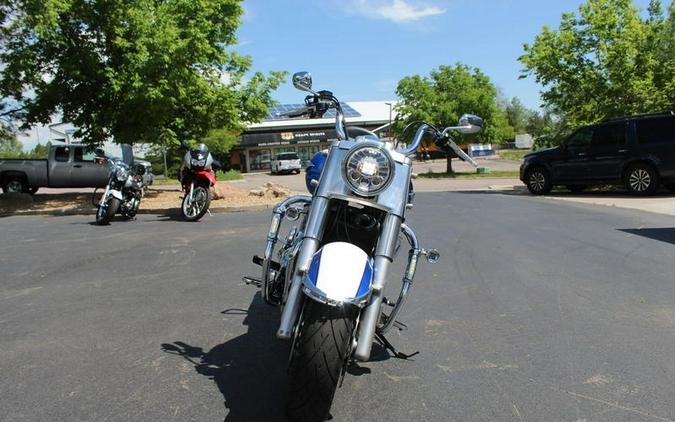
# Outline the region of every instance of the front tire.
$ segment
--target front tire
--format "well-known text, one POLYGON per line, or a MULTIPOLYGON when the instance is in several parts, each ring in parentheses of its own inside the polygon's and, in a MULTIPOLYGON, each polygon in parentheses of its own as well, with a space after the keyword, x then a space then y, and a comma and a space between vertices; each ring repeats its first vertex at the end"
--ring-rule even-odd
POLYGON ((183 218, 187 221, 197 221, 202 218, 204 214, 208 211, 212 197, 210 189, 204 185, 195 185, 193 193, 193 201, 189 201, 189 192, 186 192, 182 202, 181 211, 183 218))
POLYGON ((552 187, 552 179, 550 173, 544 167, 538 166, 527 171, 525 180, 527 185, 528 190, 534 195, 543 195, 547 194, 551 191, 552 187))
POLYGON ((323 422, 327 420, 337 386, 351 353, 352 337, 358 310, 352 306, 334 307, 307 299, 302 316, 298 336, 294 344, 289 369, 289 397, 287 401, 287 415, 292 422, 323 422))
POLYGON ((108 225, 112 219, 119 208, 120 204, 119 199, 110 196, 107 206, 99 206, 96 216, 96 225, 108 225))
POLYGON ((651 165, 644 163, 638 163, 629 167, 626 172, 624 179, 626 188, 632 195, 644 196, 653 195, 658 188, 660 183, 659 176, 655 169, 651 165))

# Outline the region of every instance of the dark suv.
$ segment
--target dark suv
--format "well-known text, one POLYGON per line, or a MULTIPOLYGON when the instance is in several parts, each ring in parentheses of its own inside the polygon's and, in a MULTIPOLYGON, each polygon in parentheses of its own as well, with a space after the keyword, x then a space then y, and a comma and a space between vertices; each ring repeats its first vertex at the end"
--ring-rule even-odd
POLYGON ((526 155, 520 169, 520 178, 527 186, 530 192, 536 195, 548 194, 554 185, 564 185, 573 192, 582 191, 587 185, 612 184, 623 184, 629 192, 639 195, 649 195, 655 193, 662 182, 670 191, 675 191, 675 112, 663 113, 620 118, 595 125, 582 127, 569 136, 559 147, 542 150, 526 155))

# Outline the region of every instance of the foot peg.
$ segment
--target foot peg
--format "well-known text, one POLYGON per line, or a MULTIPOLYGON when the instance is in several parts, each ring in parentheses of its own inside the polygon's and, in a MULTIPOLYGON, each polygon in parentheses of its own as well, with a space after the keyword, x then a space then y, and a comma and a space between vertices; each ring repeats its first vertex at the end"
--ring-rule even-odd
POLYGON ((262 287, 262 281, 251 277, 243 276, 245 277, 242 277, 243 282, 248 285, 253 285, 259 288, 262 287))

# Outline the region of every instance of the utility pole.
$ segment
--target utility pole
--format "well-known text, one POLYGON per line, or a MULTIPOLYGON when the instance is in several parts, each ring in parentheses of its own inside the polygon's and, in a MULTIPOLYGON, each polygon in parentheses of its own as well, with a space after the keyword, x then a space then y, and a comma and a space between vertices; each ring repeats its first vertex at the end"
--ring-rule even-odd
POLYGON ((389 121, 388 132, 388 136, 390 143, 392 140, 392 103, 386 102, 385 104, 389 106, 389 121))

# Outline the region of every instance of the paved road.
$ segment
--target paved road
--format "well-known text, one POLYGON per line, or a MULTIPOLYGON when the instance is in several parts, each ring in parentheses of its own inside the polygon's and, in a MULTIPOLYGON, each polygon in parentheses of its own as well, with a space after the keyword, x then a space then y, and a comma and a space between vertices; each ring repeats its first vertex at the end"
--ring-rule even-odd
MULTIPOLYGON (((673 218, 635 211, 561 203, 528 197, 480 193, 419 194, 410 222, 425 246, 439 248, 443 258, 437 266, 423 265, 402 318, 410 330, 389 336, 404 352, 421 351, 411 362, 376 355, 375 360, 352 370, 337 395, 333 409, 334 421, 675 421, 675 283, 674 279, 675 227, 673 218)), ((221 421, 281 421, 287 347, 273 339, 278 312, 262 304, 254 289, 240 283, 240 275, 255 271, 247 257, 261 250, 269 216, 264 213, 217 214, 195 224, 173 221, 169 217, 144 215, 134 222, 115 221, 110 227, 91 226, 92 217, 0 217, 0 351, 0 421, 147 421, 170 420, 221 421)))

